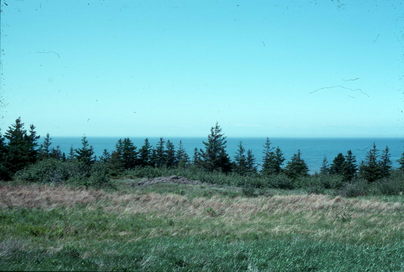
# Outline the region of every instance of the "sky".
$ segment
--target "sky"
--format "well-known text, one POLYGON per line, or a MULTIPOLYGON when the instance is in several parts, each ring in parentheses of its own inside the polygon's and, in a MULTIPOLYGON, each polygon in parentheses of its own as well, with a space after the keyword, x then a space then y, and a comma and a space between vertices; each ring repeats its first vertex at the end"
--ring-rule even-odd
POLYGON ((49 133, 53 136, 88 136, 193 137, 206 136, 211 126, 218 121, 227 136, 234 137, 404 137, 404 1, 355 0, 306 0, 281 1, 235 0, 103 0, 92 1, 76 0, 1 0, 1 69, 0 96, 2 100, 0 126, 3 132, 19 115, 26 124, 35 124, 40 135, 49 133))

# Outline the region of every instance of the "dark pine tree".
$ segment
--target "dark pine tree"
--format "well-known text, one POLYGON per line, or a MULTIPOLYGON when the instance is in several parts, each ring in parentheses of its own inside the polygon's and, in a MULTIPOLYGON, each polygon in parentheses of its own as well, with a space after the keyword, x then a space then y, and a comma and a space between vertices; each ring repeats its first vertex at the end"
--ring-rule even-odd
POLYGON ((51 147, 52 143, 51 138, 49 134, 50 133, 47 133, 42 144, 40 145, 39 154, 39 158, 41 159, 45 159, 50 157, 51 151, 51 147))
POLYGON ((342 172, 343 177, 345 181, 352 181, 356 176, 358 168, 356 161, 356 159, 351 150, 348 150, 345 159, 342 172))
POLYGON ((272 174, 272 167, 273 148, 271 147, 271 143, 268 137, 267 139, 266 137, 266 141, 264 145, 264 149, 263 153, 264 153, 262 165, 261 173, 265 175, 269 175, 272 174))
POLYGON ((63 152, 61 150, 59 146, 55 146, 57 147, 51 149, 48 157, 51 158, 57 159, 58 160, 65 161, 66 159, 66 154, 63 152))
POLYGON ((166 155, 165 144, 165 140, 162 138, 160 138, 158 144, 157 142, 156 148, 154 151, 153 157, 154 165, 157 167, 163 167, 166 163, 167 160, 166 155))
POLYGON ((188 166, 189 162, 189 157, 185 150, 183 146, 182 141, 181 142, 180 140, 179 145, 176 155, 176 161, 178 162, 178 166, 182 168, 188 166))
POLYGON ((234 158, 234 168, 233 170, 237 173, 241 175, 243 175, 247 174, 248 171, 247 166, 247 160, 245 152, 245 148, 243 147, 242 142, 240 142, 234 158))
POLYGON ((298 149, 298 153, 293 155, 292 159, 288 162, 286 166, 285 171, 288 177, 295 179, 299 177, 306 176, 308 175, 308 168, 305 162, 301 157, 301 153, 298 149))
POLYGON ((4 135, 7 141, 6 168, 10 171, 10 175, 21 169, 34 162, 37 158, 37 140, 40 138, 36 134, 34 125, 30 127, 30 133, 28 134, 20 118, 15 121, 15 124, 11 125, 4 135))
POLYGON ((75 160, 75 151, 73 147, 71 145, 67 158, 68 161, 72 161, 75 160))
POLYGON ((144 142, 144 145, 140 148, 139 153, 139 165, 143 167, 148 166, 153 166, 152 157, 152 147, 147 137, 144 142))
POLYGON ((330 171, 327 158, 325 156, 323 159, 322 165, 320 169, 320 174, 323 175, 327 175, 331 172, 330 171))
POLYGON ((104 149, 102 154, 99 158, 99 161, 103 163, 109 163, 111 160, 111 153, 107 151, 109 150, 105 149, 104 149))
POLYGON ((125 169, 131 169, 135 167, 137 163, 137 159, 138 155, 136 148, 136 147, 133 143, 129 138, 124 138, 122 142, 121 154, 121 158, 123 165, 125 169))
POLYGON ((166 163, 165 162, 166 167, 170 168, 175 167, 177 166, 176 153, 174 144, 169 140, 167 140, 166 145, 165 155, 166 163))
POLYGON ((249 149, 247 152, 246 161, 246 165, 247 173, 252 174, 250 173, 255 173, 257 172, 255 156, 253 154, 252 150, 249 149))
POLYGON ((200 151, 201 155, 201 161, 202 167, 209 171, 221 171, 226 173, 231 171, 231 163, 228 155, 226 151, 226 145, 227 141, 218 123, 216 123, 214 127, 211 128, 211 132, 208 136, 208 140, 205 142, 203 142, 205 149, 200 151))
POLYGON ((88 166, 91 166, 95 161, 95 157, 93 148, 89 143, 86 137, 85 136, 81 138, 82 147, 75 150, 75 158, 79 161, 83 163, 88 166))
POLYGON ((404 171, 404 151, 401 155, 401 157, 398 162, 399 162, 400 166, 400 168, 399 169, 403 171, 404 171))
POLYGON ((37 161, 38 157, 38 141, 40 137, 41 136, 38 136, 36 130, 35 132, 35 127, 34 125, 30 125, 30 128, 29 133, 26 137, 26 143, 28 147, 27 147, 29 154, 29 159, 30 163, 33 163, 37 161))
POLYGON ((272 147, 271 148, 271 143, 268 137, 264 145, 264 149, 263 166, 261 171, 264 175, 268 175, 279 174, 282 172, 282 163, 283 165, 285 159, 284 158, 283 154, 280 148, 278 146, 274 151, 272 147))
POLYGON ((386 145, 386 147, 383 151, 379 164, 380 169, 381 173, 381 177, 389 177, 392 166, 392 162, 391 162, 389 149, 386 145))
POLYGON ((0 180, 7 180, 10 178, 10 174, 7 168, 6 167, 6 163, 7 147, 3 136, 0 131, 0 180))
POLYGON ((374 143, 372 147, 369 151, 366 157, 366 158, 365 162, 362 162, 360 168, 360 175, 364 178, 369 182, 373 182, 381 178, 382 176, 382 172, 380 166, 378 162, 378 151, 375 144, 374 143))
POLYGON ((201 157, 200 153, 197 148, 194 148, 194 150, 192 162, 194 166, 199 167, 201 166, 201 157))
POLYGON ((332 164, 331 165, 330 170, 330 174, 342 175, 344 167, 345 159, 344 155, 341 153, 339 153, 334 159, 332 164))

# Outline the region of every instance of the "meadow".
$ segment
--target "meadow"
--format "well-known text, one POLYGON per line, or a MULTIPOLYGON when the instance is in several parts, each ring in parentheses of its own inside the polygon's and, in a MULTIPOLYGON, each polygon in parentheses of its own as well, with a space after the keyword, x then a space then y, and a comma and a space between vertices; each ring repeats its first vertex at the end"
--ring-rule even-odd
POLYGON ((299 190, 268 189, 258 195, 247 196, 240 187, 230 185, 196 184, 157 184, 146 186, 138 186, 139 178, 130 177, 111 181, 113 186, 102 188, 87 187, 75 185, 16 182, 1 183, 0 191, 0 270, 83 270, 206 271, 404 271, 404 199, 403 195, 387 196, 368 196, 352 198, 322 194, 312 194, 299 190))

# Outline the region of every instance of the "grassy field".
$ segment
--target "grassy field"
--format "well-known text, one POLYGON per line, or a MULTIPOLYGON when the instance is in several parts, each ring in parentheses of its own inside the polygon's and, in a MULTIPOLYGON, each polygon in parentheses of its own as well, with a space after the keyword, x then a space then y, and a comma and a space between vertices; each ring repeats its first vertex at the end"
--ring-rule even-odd
POLYGON ((380 197, 344 198, 327 195, 309 195, 299 191, 270 190, 257 197, 244 197, 240 188, 227 186, 159 184, 144 187, 134 186, 133 180, 118 180, 112 189, 88 189, 71 186, 59 186, 19 183, 4 183, 0 185, 0 270, 134 270, 157 271, 360 271, 404 271, 404 196, 380 197))

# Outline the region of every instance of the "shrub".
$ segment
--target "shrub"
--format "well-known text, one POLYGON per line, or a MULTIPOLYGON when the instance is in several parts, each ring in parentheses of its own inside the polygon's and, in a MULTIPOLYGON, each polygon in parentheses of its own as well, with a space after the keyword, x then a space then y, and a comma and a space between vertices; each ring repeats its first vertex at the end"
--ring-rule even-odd
POLYGON ((295 186, 295 181, 284 174, 280 174, 278 175, 273 175, 263 178, 266 182, 266 187, 282 189, 293 189, 297 186, 295 186))
POLYGON ((392 174, 389 178, 385 178, 376 182, 376 189, 378 193, 386 195, 397 195, 403 192, 404 192, 404 174, 399 172, 400 171, 396 171, 392 173, 392 174))
POLYGON ((95 186, 99 187, 103 186, 108 185, 110 184, 110 180, 108 177, 109 174, 108 169, 105 163, 100 163, 98 162, 93 165, 91 169, 90 176, 86 181, 87 181, 85 185, 91 186, 95 186))
POLYGON ((315 176, 303 177, 301 178, 297 181, 296 186, 300 188, 313 188, 313 187, 325 189, 337 189, 341 188, 344 184, 343 179, 343 177, 339 175, 313 175, 315 176))
POLYGON ((358 180, 357 180, 351 183, 347 183, 339 192, 339 195, 346 197, 354 197, 367 195, 369 192, 369 187, 366 181, 362 179, 358 180))
POLYGON ((21 181, 38 182, 54 183, 63 182, 73 179, 81 179, 89 177, 89 170, 87 166, 82 163, 76 161, 66 162, 61 161, 54 159, 47 159, 38 162, 27 167, 21 170, 16 173, 14 178, 21 181))

